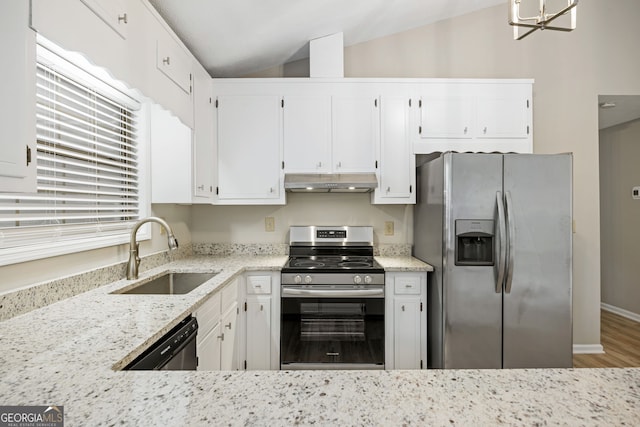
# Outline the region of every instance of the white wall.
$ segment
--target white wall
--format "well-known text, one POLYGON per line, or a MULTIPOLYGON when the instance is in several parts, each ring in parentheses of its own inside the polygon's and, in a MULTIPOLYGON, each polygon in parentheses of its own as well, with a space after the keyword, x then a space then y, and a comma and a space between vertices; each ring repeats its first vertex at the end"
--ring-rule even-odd
POLYGON ((288 243, 288 228, 292 225, 370 225, 374 227, 375 242, 384 244, 409 243, 412 236, 413 210, 411 206, 403 205, 371 205, 369 193, 346 194, 342 193, 287 193, 287 205, 281 206, 193 206, 191 231, 194 243, 288 243), (384 221, 394 221, 394 236, 384 236, 384 221), (273 217, 275 221, 275 232, 265 232, 265 217, 273 217))
POLYGON ((606 129, 600 131, 600 186, 601 202, 602 302, 621 309, 640 315, 640 286, 638 286, 638 269, 640 237, 640 200, 634 200, 631 196, 632 187, 640 186, 640 123, 640 119, 606 129))

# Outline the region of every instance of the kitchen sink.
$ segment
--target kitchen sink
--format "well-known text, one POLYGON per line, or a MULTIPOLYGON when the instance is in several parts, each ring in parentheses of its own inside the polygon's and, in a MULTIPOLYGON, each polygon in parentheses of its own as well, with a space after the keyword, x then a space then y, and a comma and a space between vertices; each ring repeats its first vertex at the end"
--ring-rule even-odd
POLYGON ((216 275, 218 273, 212 272, 203 273, 181 272, 170 272, 149 281, 124 291, 119 291, 113 292, 119 294, 163 294, 167 295, 176 294, 185 294, 190 292, 198 287, 216 275))

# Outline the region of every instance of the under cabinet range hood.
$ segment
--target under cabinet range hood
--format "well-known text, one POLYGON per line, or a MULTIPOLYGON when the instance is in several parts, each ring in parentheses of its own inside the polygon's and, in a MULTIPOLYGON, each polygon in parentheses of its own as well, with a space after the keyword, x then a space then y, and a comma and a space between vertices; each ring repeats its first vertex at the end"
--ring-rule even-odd
POLYGON ((286 191, 291 192, 372 192, 378 185, 375 173, 354 173, 332 174, 294 174, 285 174, 284 186, 286 191))

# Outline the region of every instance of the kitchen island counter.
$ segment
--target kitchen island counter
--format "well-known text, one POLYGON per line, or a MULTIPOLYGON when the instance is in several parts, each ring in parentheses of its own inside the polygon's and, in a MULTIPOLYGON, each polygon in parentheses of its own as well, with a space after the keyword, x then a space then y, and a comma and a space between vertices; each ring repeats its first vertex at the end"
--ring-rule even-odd
POLYGON ((212 372, 118 371, 130 360, 224 285, 245 271, 279 271, 287 256, 240 256, 222 257, 200 256, 164 265, 141 274, 143 278, 166 271, 217 271, 217 276, 187 295, 115 295, 110 293, 130 285, 131 281, 121 280, 7 320, 0 323, 0 402, 4 405, 64 405, 66 426, 131 425, 400 425, 407 424, 430 425, 637 425, 640 402, 640 369, 401 371, 263 371, 212 372))

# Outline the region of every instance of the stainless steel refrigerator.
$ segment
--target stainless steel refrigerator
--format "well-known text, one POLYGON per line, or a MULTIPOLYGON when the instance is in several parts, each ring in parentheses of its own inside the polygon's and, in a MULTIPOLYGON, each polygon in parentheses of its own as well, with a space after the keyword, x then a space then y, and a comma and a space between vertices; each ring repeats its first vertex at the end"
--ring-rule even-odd
POLYGON ((428 327, 428 368, 532 368, 572 366, 572 155, 498 154, 454 153, 448 152, 419 166, 417 170, 417 203, 414 209, 414 256, 434 266, 434 271, 430 276, 427 305, 428 327))

